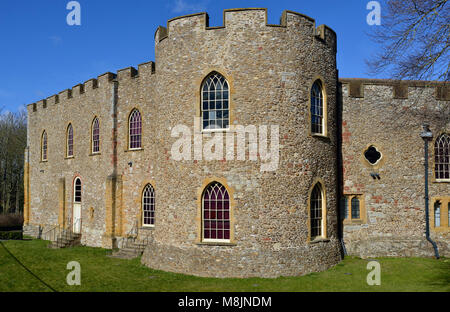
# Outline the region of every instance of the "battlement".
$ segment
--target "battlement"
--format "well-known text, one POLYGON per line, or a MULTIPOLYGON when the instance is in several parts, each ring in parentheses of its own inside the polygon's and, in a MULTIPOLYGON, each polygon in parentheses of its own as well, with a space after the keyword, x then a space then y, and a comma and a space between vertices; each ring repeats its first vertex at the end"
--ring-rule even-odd
POLYGON ((350 78, 342 78, 338 80, 341 84, 346 86, 347 90, 346 95, 353 98, 364 98, 364 92, 365 86, 371 85, 388 87, 392 88, 392 95, 393 99, 408 99, 409 95, 409 88, 434 88, 435 100, 450 101, 450 82, 428 81, 398 80, 382 79, 372 79, 350 78))
POLYGON ((153 75, 155 72, 155 63, 150 61, 145 63, 139 64, 137 69, 130 67, 118 70, 116 74, 109 72, 100 75, 96 78, 90 79, 83 83, 78 84, 71 88, 62 91, 45 99, 43 99, 35 103, 30 104, 27 106, 30 112, 35 112, 41 109, 45 109, 50 105, 55 105, 60 103, 60 101, 68 100, 86 93, 92 90, 108 86, 113 80, 123 81, 129 79, 137 78, 141 75, 153 75))
POLYGON ((227 9, 223 11, 223 26, 209 27, 209 15, 205 12, 181 16, 168 20, 167 27, 159 26, 155 33, 155 47, 164 39, 189 33, 211 31, 228 28, 233 29, 240 29, 245 28, 250 30, 265 27, 277 27, 281 29, 297 30, 307 33, 316 38, 332 46, 336 52, 336 34, 332 29, 325 25, 321 25, 316 28, 315 19, 300 13, 287 10, 283 11, 279 24, 268 24, 267 8, 241 8, 239 9, 227 9))

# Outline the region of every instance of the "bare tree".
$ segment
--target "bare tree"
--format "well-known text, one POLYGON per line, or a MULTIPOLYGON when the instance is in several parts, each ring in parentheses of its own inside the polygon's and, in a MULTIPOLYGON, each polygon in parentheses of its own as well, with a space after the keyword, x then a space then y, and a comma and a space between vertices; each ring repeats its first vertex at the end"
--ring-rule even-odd
POLYGON ((448 0, 384 0, 382 6, 382 12, 381 25, 373 27, 374 31, 368 34, 374 41, 380 45, 381 50, 370 59, 366 61, 370 74, 378 74, 382 72, 388 72, 392 78, 397 79, 438 80, 448 81, 450 77, 450 4, 448 0))

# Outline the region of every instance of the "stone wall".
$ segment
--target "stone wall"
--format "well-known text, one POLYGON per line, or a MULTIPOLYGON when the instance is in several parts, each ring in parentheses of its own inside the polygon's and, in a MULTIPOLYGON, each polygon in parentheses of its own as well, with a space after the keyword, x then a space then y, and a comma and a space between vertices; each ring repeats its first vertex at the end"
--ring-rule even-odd
POLYGON ((281 25, 268 25, 266 9, 245 9, 224 11, 224 27, 208 27, 206 14, 196 14, 169 20, 167 28, 159 27, 155 36, 156 62, 141 64, 137 70, 131 67, 118 71, 117 77, 109 74, 87 82, 50 99, 29 106, 30 196, 29 225, 55 226, 72 215, 73 181, 79 175, 83 183, 82 217, 83 221, 82 244, 111 248, 141 225, 141 198, 144 186, 151 182, 156 192, 156 214, 155 227, 148 231, 153 241, 143 256, 143 262, 152 267, 173 271, 206 276, 271 276, 300 274, 325 269, 338 262, 340 258, 337 236, 337 117, 336 102, 337 82, 336 59, 336 34, 324 25, 316 28, 314 20, 298 13, 286 11, 283 15, 281 25), (178 139, 171 136, 172 129, 180 124, 188 127, 206 143, 211 138, 194 125, 194 119, 200 115, 200 89, 203 79, 214 70, 221 73, 230 85, 231 134, 236 134, 236 126, 279 126, 280 145, 278 170, 261 172, 262 160, 249 161, 249 147, 246 143, 246 160, 194 160, 174 161, 171 156, 172 145, 178 139), (201 193, 210 181, 219 181, 227 187, 232 199, 232 241, 221 246, 201 242, 201 193), (308 195, 315 181, 321 181, 326 192, 326 239, 314 243, 309 241, 308 195), (327 132, 325 136, 312 136, 309 129, 309 100, 311 86, 317 78, 324 84, 327 107, 327 132), (141 150, 128 150, 128 117, 133 108, 138 108, 143 118, 143 145, 141 150), (99 118, 101 133, 101 155, 90 156, 90 126, 95 115, 99 118), (64 159, 65 131, 69 122, 73 123, 75 140, 74 159, 64 159), (49 139, 48 162, 40 162, 40 136, 45 128, 49 139))
MULTIPOLYGON (((425 240, 424 178, 424 143, 420 135, 423 123, 428 123, 434 135, 434 139, 441 133, 450 131, 450 118, 449 93, 440 92, 445 85, 439 83, 357 79, 341 79, 342 87, 342 149, 343 171, 343 194, 359 194, 364 201, 366 213, 364 222, 348 220, 344 221, 344 240, 349 254, 366 257, 389 256, 434 256, 432 245, 425 240), (362 154, 370 145, 374 145, 383 156, 377 165, 371 165, 362 154), (371 173, 379 175, 379 179, 371 177, 371 173)), ((429 145, 429 182, 430 212, 433 207, 432 197, 450 195, 450 183, 436 182, 434 178, 434 140, 429 145)), ((441 255, 449 256, 449 232, 436 232, 432 230, 430 235, 438 243, 441 255)))
POLYGON ((28 139, 29 155, 29 216, 28 223, 32 226, 40 225, 44 232, 58 225, 64 227, 70 226, 74 199, 73 184, 76 177, 80 177, 82 182, 82 243, 92 246, 102 246, 102 236, 105 231, 105 200, 107 176, 113 173, 111 162, 113 150, 111 130, 113 126, 113 74, 108 73, 103 75, 44 100, 28 106, 28 121, 29 135, 28 139), (91 154, 91 124, 96 116, 100 122, 100 154, 91 154), (73 126, 74 134, 74 157, 66 157, 66 131, 70 122, 73 126), (48 158, 45 162, 41 160, 41 136, 45 129, 48 139, 48 158))

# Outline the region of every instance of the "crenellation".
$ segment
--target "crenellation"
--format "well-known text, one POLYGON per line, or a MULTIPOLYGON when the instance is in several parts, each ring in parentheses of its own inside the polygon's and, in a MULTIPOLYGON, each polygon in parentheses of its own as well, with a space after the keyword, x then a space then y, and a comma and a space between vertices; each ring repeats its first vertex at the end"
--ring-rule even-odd
POLYGON ((117 78, 117 75, 113 73, 109 72, 107 72, 103 74, 98 76, 97 79, 98 83, 98 87, 101 88, 105 86, 110 84, 113 80, 117 78))
POLYGON ((168 34, 167 33, 167 28, 162 26, 159 26, 155 32, 155 37, 154 35, 155 41, 155 48, 163 39, 167 38, 168 34))
POLYGON ((56 93, 55 95, 53 95, 47 98, 47 102, 48 104, 52 104, 54 105, 59 103, 59 97, 56 93))
POLYGON ((133 67, 126 67, 128 68, 124 68, 117 71, 117 77, 119 81, 124 80, 126 80, 138 76, 138 70, 137 70, 133 67))
POLYGON ((195 32, 201 32, 205 30, 207 26, 207 22, 208 18, 206 13, 202 12, 204 13, 199 13, 182 16, 171 19, 167 22, 167 32, 169 35, 175 36, 188 33, 195 32))
POLYGON ((450 83, 443 85, 441 84, 437 86, 436 87, 436 91, 435 95, 437 100, 448 101, 450 101, 450 83))
POLYGON ((155 49, 161 41, 172 36, 187 35, 198 34, 203 33, 207 30, 211 31, 220 29, 241 30, 253 31, 265 27, 279 27, 291 31, 298 31, 304 33, 309 34, 313 37, 319 36, 326 44, 330 46, 336 51, 336 34, 332 29, 325 25, 321 25, 316 29, 314 19, 306 15, 288 10, 283 11, 279 24, 268 24, 267 8, 240 8, 236 9, 227 9, 223 11, 223 26, 209 27, 209 15, 205 12, 181 16, 171 19, 167 23, 167 27, 159 26, 155 33, 155 49), (305 27, 310 29, 305 31, 305 27))
POLYGON ((224 10, 224 27, 239 28, 243 27, 248 28, 261 28, 267 25, 267 9, 261 8, 252 8, 248 9, 234 9, 224 10))
POLYGON ((86 91, 87 90, 92 90, 98 88, 98 83, 97 79, 93 78, 89 80, 84 83, 86 91))
POLYGON ((138 64, 138 70, 137 70, 140 76, 149 76, 155 74, 155 64, 153 61, 149 61, 144 63, 138 64))
POLYGON ((370 79, 348 78, 339 79, 340 83, 348 89, 348 96, 354 98, 364 98, 364 90, 365 86, 371 86, 390 87, 392 91, 392 99, 408 99, 412 88, 434 88, 434 98, 437 100, 446 101, 450 100, 450 83, 446 82, 430 81, 394 80, 388 79, 370 79))
POLYGON ((80 95, 84 93, 84 84, 78 84, 73 87, 72 88, 72 95, 80 95))
POLYGON ((68 89, 64 90, 60 92, 59 91, 60 99, 64 101, 64 100, 72 98, 72 89, 68 89))
POLYGON ((37 106, 45 109, 46 107, 47 109, 47 100, 45 99, 43 99, 37 102, 37 106))

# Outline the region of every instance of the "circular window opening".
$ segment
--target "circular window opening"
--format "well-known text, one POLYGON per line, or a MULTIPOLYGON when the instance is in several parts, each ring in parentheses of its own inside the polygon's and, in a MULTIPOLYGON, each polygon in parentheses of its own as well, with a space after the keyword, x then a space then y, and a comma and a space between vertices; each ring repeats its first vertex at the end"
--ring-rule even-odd
POLYGON ((377 150, 375 146, 370 146, 364 153, 364 155, 366 159, 371 165, 375 165, 380 160, 382 156, 380 152, 377 150))

